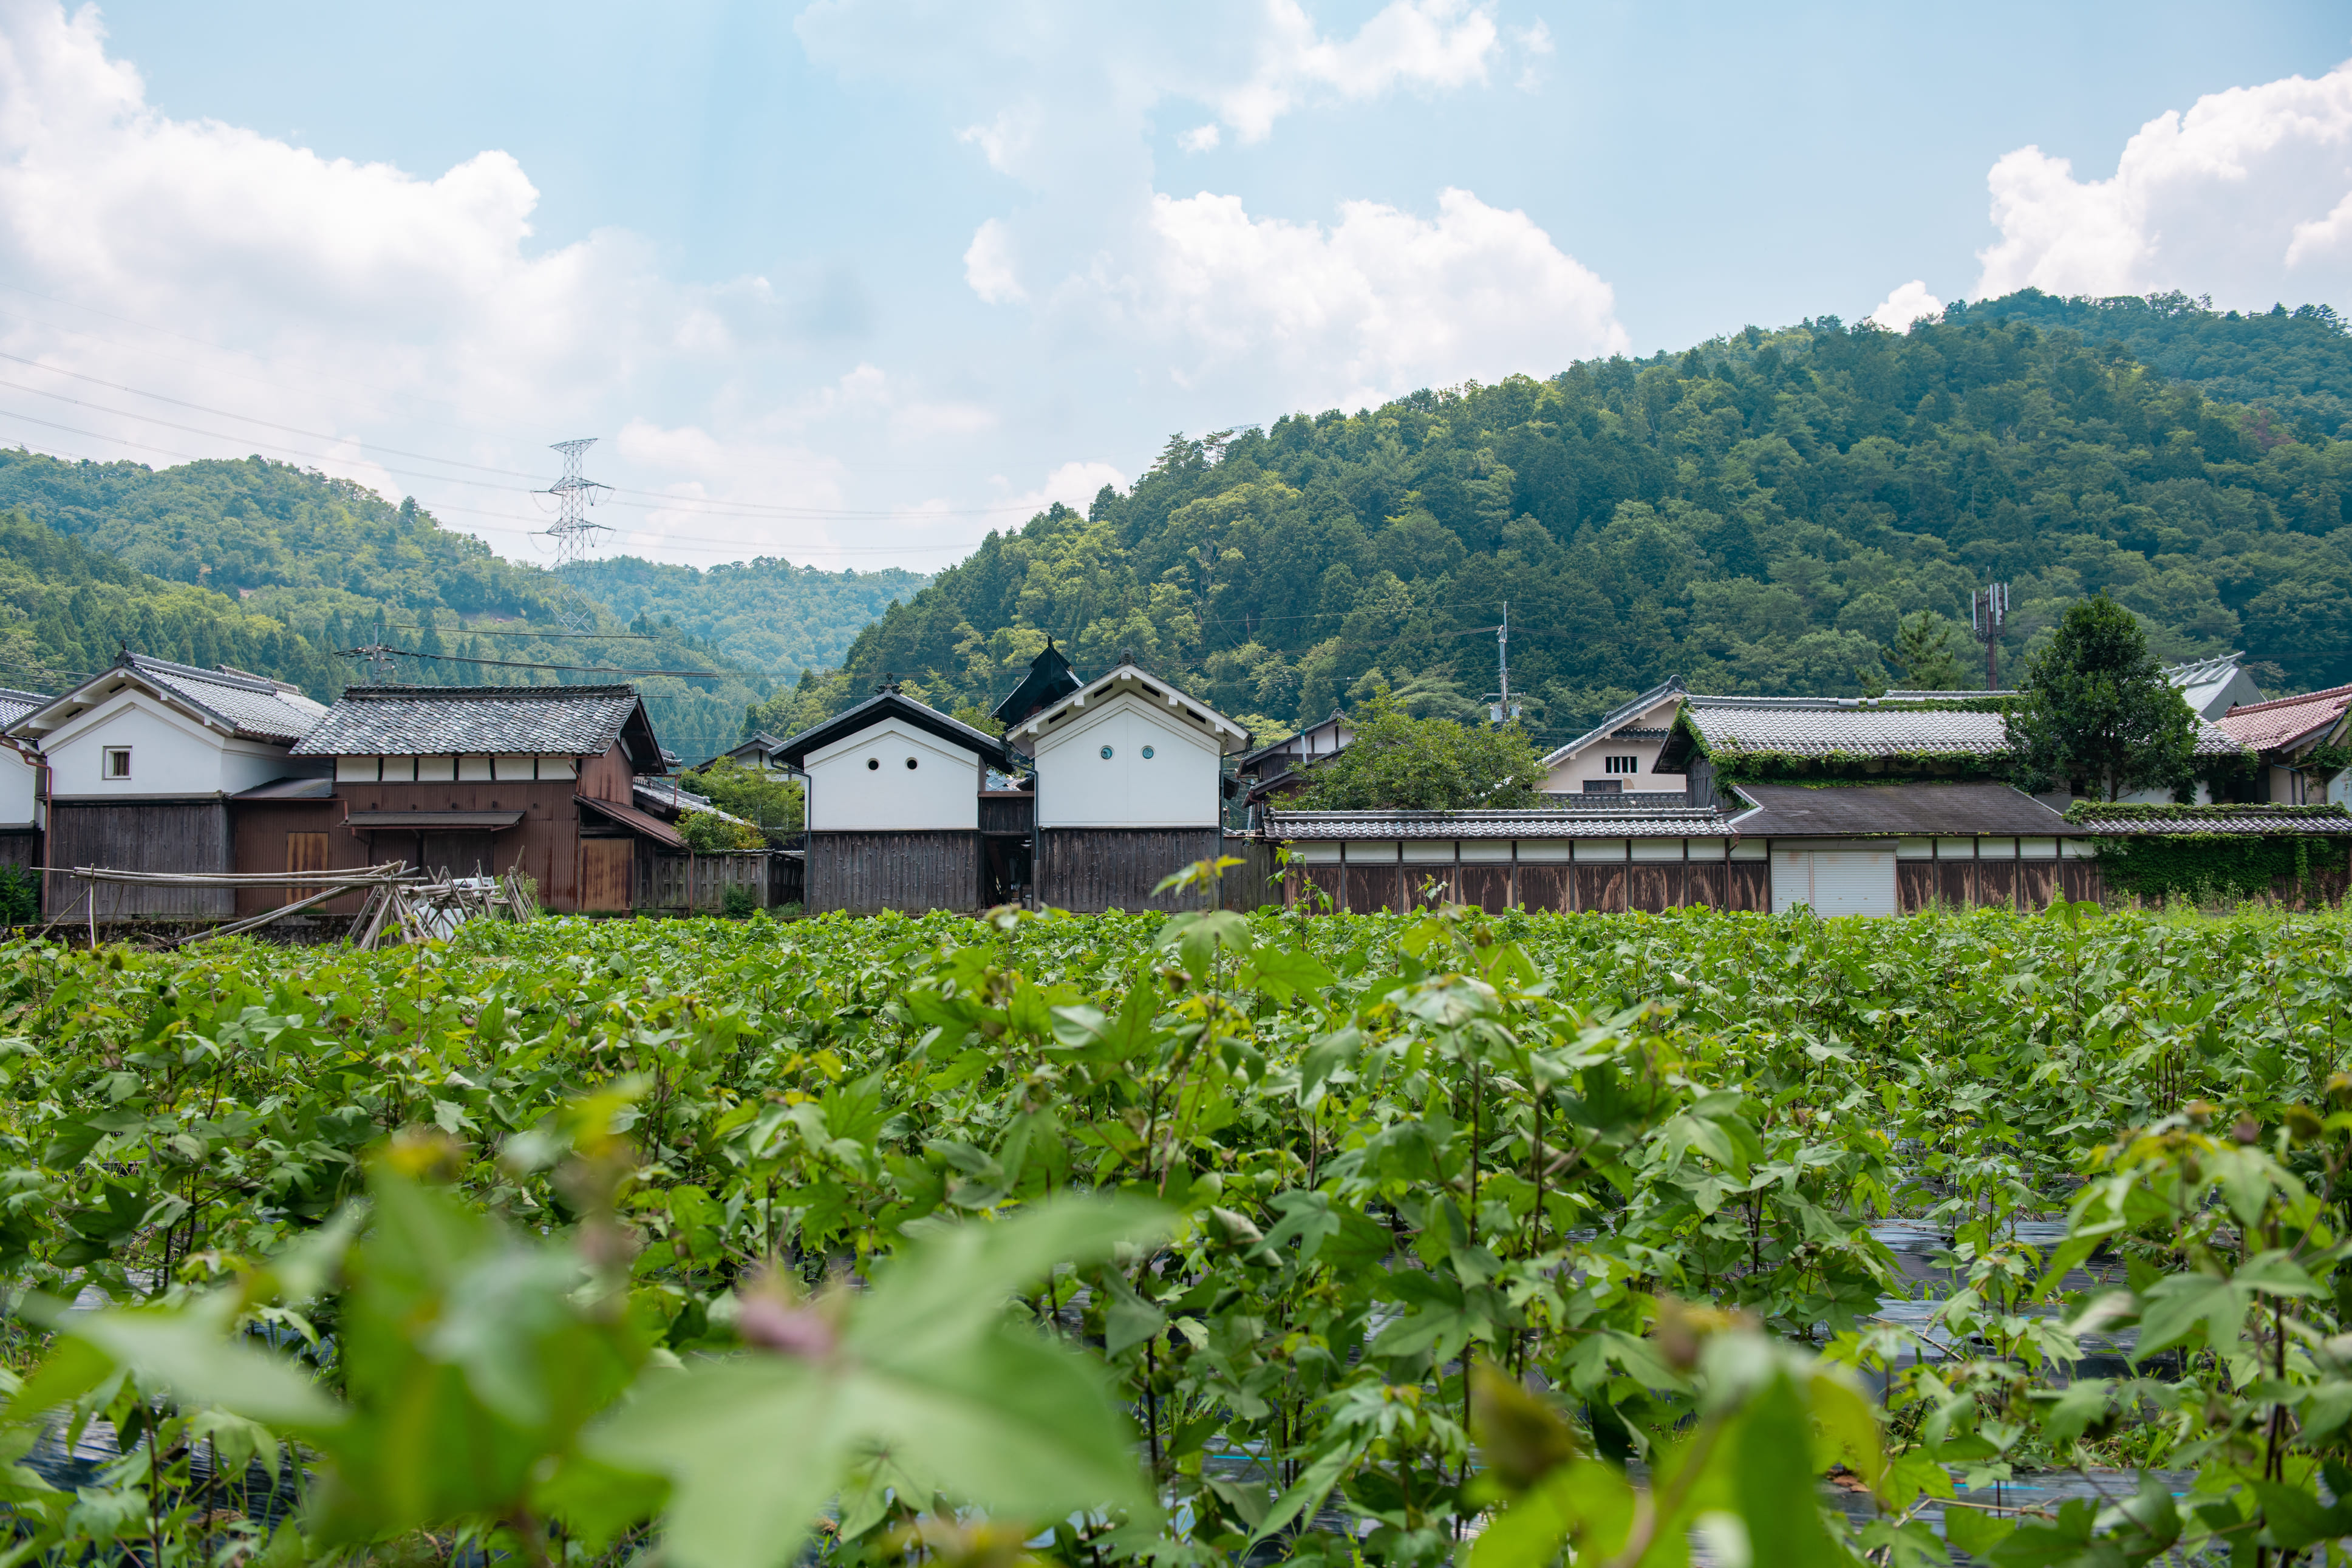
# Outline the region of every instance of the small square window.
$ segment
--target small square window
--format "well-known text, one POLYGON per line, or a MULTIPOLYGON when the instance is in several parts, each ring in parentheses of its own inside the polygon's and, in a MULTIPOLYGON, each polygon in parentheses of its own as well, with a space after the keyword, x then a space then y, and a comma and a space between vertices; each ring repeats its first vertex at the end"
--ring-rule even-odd
POLYGON ((1612 755, 1604 758, 1605 773, 1612 774, 1633 774, 1639 772, 1639 759, 1637 755, 1612 755))
POLYGON ((109 780, 129 780, 131 776, 131 749, 128 747, 110 747, 105 749, 103 754, 103 777, 109 780))

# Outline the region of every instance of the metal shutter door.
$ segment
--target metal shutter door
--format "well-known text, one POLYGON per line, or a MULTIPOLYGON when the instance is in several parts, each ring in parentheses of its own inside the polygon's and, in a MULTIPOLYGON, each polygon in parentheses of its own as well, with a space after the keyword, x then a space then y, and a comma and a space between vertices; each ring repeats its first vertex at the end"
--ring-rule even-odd
POLYGON ((1895 850, 1891 847, 1884 850, 1776 850, 1771 854, 1773 912, 1782 913, 1806 903, 1819 915, 1894 915, 1896 911, 1895 850))

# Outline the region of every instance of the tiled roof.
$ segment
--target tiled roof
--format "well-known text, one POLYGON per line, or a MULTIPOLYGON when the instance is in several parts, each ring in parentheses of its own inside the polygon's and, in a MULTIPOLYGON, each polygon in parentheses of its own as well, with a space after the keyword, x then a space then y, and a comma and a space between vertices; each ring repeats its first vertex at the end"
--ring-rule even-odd
POLYGON ((1736 837, 1728 821, 1709 808, 1651 808, 1626 811, 1463 811, 1268 812, 1265 835, 1271 839, 1292 842, 1368 839, 1447 839, 1736 837))
POLYGON ((837 715, 803 731, 783 742, 777 752, 791 768, 803 767, 810 754, 894 718, 946 742, 974 753, 989 765, 1010 771, 1015 761, 1001 741, 892 689, 882 691, 837 715))
POLYGON ((1133 664, 1123 662, 1108 673, 1040 709, 1007 730, 1006 742, 1031 752, 1046 731, 1091 703, 1099 703, 1123 693, 1132 693, 1190 721, 1197 729, 1216 738, 1223 752, 1244 752, 1249 748, 1249 731, 1206 704, 1133 664))
POLYGON ((1743 837, 1998 836, 2078 836, 2088 830, 2074 826, 2044 804, 2008 784, 1996 783, 1943 783, 1921 781, 1826 787, 1744 784, 1735 786, 1757 808, 1733 819, 1743 837))
MULTIPOLYGON (((417 755, 457 753, 602 754, 619 738, 639 710, 638 695, 629 684, 537 687, 469 687, 387 686, 351 688, 294 751, 296 755, 417 755)), ((649 728, 640 740, 641 763, 656 760, 649 728)))
POLYGON ((1685 710, 1712 752, 1733 751, 1817 757, 1836 755, 1881 756, 1916 754, 1994 757, 2008 752, 2004 718, 2001 713, 1864 705, 1861 700, 1691 697, 1685 710))
POLYGON ((240 736, 282 742, 296 742, 329 710, 294 688, 261 677, 221 669, 210 669, 128 653, 119 661, 226 722, 240 736))
POLYGON ((2245 745, 2259 751, 2287 744, 2332 725, 2352 703, 2352 686, 2341 686, 2299 696, 2232 708, 2215 723, 2245 745))
POLYGON ((9 724, 53 700, 51 696, 0 687, 0 728, 9 724))
POLYGON ((757 824, 719 808, 709 798, 681 788, 675 788, 667 779, 633 778, 632 800, 638 808, 667 821, 691 812, 707 814, 746 826, 758 827, 757 824))
POLYGON ((2129 810, 2112 816, 2103 816, 2096 806, 2079 806, 2068 816, 2083 832, 2109 837, 2201 834, 2248 835, 2295 833, 2352 834, 2352 815, 2340 805, 2324 807, 2251 805, 2179 808, 2175 814, 2149 816, 2129 810))
MULTIPOLYGON (((1997 758, 2009 753, 2005 719, 2001 712, 1902 705, 1906 694, 1891 693, 1885 699, 1750 698, 1692 696, 1684 710, 1705 741, 1709 754, 1733 751, 1807 757, 1853 756, 1931 756, 1997 758)), ((2199 718, 2195 752, 2200 756, 2231 755, 2242 750, 2236 738, 2199 718)), ((1671 742, 1660 760, 1661 772, 1679 748, 1671 742)))

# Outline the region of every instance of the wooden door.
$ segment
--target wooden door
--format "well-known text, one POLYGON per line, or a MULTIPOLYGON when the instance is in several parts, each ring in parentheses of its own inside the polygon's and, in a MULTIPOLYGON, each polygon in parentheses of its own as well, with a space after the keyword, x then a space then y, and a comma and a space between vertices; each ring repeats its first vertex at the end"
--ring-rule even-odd
POLYGON ((593 912, 630 910, 635 841, 629 838, 582 838, 582 882, 580 909, 593 912))
MULTIPOLYGON (((286 834, 286 869, 291 878, 306 873, 322 873, 329 869, 329 834, 323 831, 299 831, 286 834)), ((316 884, 299 880, 289 880, 286 893, 291 902, 317 890, 316 884)))

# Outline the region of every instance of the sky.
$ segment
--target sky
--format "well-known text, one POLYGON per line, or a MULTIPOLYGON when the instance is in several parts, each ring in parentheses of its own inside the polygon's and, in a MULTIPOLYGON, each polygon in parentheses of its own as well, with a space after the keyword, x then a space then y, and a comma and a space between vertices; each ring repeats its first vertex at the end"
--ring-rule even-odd
POLYGON ((937 569, 1044 506, 1131 484, 1169 439, 1400 395, 1831 314, 1887 324, 2021 287, 2098 295, 2179 289, 2232 309, 2323 301, 2352 315, 2352 7, 2205 4, 1727 6, 1488 0, 1200 0, 1153 7, 1002 0, 327 6, 280 0, 117 0, 102 6, 0 0, 0 445, 152 465, 256 452, 417 500, 513 559, 551 561, 553 442, 591 436, 599 548, 702 565, 766 554, 829 567, 937 569))

